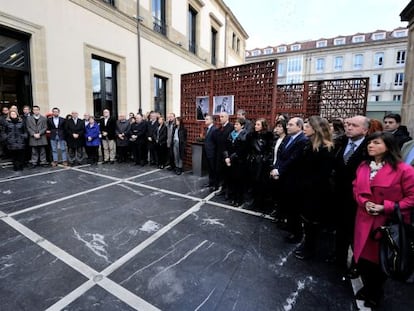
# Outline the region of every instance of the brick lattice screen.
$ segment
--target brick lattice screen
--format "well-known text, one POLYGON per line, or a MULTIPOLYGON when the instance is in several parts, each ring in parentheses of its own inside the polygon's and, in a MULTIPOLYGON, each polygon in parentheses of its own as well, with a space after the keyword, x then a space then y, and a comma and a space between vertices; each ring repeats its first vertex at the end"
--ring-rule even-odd
MULTIPOLYGON (((188 131, 188 141, 186 150, 185 167, 191 167, 191 145, 205 134, 204 121, 196 121, 196 98, 200 96, 209 96, 209 113, 213 111, 213 96, 234 95, 234 114, 239 109, 245 110, 249 119, 253 120, 263 117, 272 125, 276 114, 283 113, 291 117, 296 116, 307 117, 313 115, 320 115, 329 119, 340 117, 344 118, 360 114, 364 115, 366 111, 369 78, 340 79, 332 80, 308 81, 298 84, 277 85, 277 59, 218 69, 185 74, 181 75, 181 115, 188 131)), ((230 119, 233 123, 236 115, 231 115, 230 119)), ((214 116, 217 124, 219 116, 214 116)))

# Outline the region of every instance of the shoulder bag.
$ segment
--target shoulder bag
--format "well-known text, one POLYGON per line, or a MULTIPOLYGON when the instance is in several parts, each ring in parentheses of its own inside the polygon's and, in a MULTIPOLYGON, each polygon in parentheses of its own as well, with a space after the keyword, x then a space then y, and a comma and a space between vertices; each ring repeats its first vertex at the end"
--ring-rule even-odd
POLYGON ((375 240, 379 241, 379 261, 382 271, 390 278, 401 281, 406 281, 414 271, 414 232, 413 217, 414 215, 413 208, 411 208, 411 224, 405 223, 399 207, 399 203, 395 203, 394 210, 392 217, 386 225, 377 228, 371 233, 371 237, 375 240))

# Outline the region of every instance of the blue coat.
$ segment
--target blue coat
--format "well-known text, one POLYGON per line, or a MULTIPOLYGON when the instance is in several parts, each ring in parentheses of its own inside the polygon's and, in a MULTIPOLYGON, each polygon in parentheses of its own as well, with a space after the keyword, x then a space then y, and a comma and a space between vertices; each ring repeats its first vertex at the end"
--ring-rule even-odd
POLYGON ((100 127, 98 123, 94 123, 94 124, 91 128, 90 124, 87 124, 85 128, 85 136, 86 146, 90 147, 95 146, 95 147, 100 145, 101 141, 100 136, 100 127), (87 137, 91 137, 92 139, 90 142, 87 137))

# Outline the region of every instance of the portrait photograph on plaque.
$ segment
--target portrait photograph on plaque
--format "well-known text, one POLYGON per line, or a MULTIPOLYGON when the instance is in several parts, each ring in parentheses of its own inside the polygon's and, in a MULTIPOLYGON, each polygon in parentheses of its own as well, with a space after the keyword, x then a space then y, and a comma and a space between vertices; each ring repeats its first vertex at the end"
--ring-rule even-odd
POLYGON ((205 116, 209 114, 209 96, 198 96, 200 97, 196 97, 196 120, 201 120, 201 121, 205 120, 205 116))
POLYGON ((229 115, 233 115, 234 113, 234 95, 225 95, 223 96, 214 96, 213 99, 213 108, 214 114, 220 114, 221 112, 225 112, 229 114, 229 115))

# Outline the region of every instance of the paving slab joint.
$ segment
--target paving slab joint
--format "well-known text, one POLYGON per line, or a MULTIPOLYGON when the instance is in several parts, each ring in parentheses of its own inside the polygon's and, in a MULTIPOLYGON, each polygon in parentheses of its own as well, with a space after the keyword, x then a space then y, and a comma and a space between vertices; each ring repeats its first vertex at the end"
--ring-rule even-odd
POLYGON ((93 281, 96 283, 98 283, 105 277, 101 274, 98 274, 93 277, 93 281))

